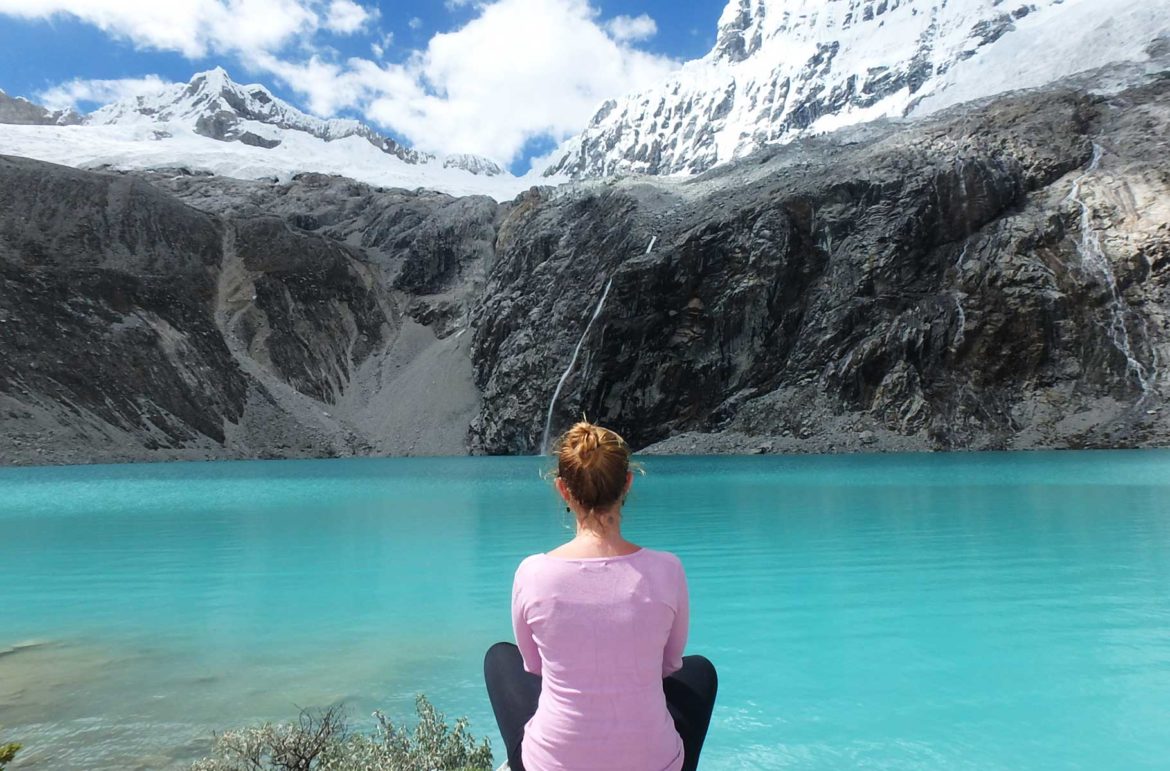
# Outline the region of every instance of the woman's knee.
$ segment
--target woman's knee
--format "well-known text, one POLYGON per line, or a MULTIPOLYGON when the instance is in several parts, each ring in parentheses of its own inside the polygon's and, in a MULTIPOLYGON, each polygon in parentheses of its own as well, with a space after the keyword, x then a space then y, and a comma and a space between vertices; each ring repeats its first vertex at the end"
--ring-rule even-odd
POLYGON ((497 642, 490 647, 485 654, 484 661, 484 669, 485 677, 490 681, 496 675, 515 669, 517 660, 521 662, 520 666, 522 667, 522 658, 516 645, 508 642, 497 642))
POLYGON ((703 684, 705 690, 716 691, 718 682, 717 672, 711 661, 702 655, 688 655, 683 658, 683 670, 686 674, 687 681, 697 686, 703 684))
POLYGON ((519 656, 519 648, 513 643, 501 641, 491 645, 485 654, 484 662, 486 667, 491 662, 502 659, 509 660, 515 657, 519 656))

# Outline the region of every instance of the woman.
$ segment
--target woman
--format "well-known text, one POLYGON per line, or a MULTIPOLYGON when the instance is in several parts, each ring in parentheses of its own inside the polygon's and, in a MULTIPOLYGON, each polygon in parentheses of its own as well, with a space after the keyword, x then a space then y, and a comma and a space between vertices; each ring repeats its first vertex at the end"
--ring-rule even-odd
POLYGON ((512 771, 690 771, 695 770, 715 699, 717 680, 714 668, 703 656, 682 656, 688 633, 689 601, 685 576, 680 560, 671 553, 643 548, 625 539, 621 534, 622 505, 632 483, 628 446, 616 432, 581 421, 558 440, 555 487, 576 519, 576 537, 552 551, 527 557, 516 570, 512 598, 513 626, 517 644, 496 643, 485 657, 485 680, 512 771))

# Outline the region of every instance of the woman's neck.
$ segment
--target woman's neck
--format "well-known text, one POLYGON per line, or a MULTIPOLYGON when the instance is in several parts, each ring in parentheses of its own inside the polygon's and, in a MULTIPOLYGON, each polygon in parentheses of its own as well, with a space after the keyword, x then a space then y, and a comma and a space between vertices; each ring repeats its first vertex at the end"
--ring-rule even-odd
POLYGON ((590 521, 578 516, 576 527, 576 533, 572 543, 584 548, 593 549, 606 552, 619 553, 626 551, 633 545, 625 539, 621 531, 621 513, 619 508, 613 511, 593 516, 590 521))
POLYGON ((583 542, 606 543, 623 543, 625 540, 622 535, 620 528, 620 524, 616 524, 604 530, 600 530, 592 527, 584 526, 578 521, 576 532, 575 539, 583 542))

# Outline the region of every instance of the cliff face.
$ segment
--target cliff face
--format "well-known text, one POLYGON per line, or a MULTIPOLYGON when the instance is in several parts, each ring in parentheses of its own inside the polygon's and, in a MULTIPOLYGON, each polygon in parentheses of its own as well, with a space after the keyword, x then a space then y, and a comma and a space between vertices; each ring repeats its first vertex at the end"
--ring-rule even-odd
MULTIPOLYGON (((430 310, 429 296, 405 295, 393 285, 441 287, 460 278, 463 260, 483 260, 481 240, 493 241, 494 202, 485 220, 476 218, 483 201, 428 194, 382 193, 346 180, 309 175, 290 186, 235 182, 203 176, 94 174, 22 159, 1 158, 0 168, 0 461, 35 462, 224 457, 312 456, 411 450, 461 452, 474 398, 472 387, 451 391, 458 405, 444 405, 450 424, 407 439, 400 431, 379 431, 377 420, 409 412, 394 398, 402 368, 418 379, 442 372, 470 383, 470 360, 435 349, 436 334, 409 317, 430 310), (449 231, 469 234, 467 248, 440 248, 449 231), (415 370, 400 363, 403 339, 415 370), (427 369, 417 361, 429 355, 441 361, 427 369), (412 248, 421 237, 427 249, 412 248)), ((434 301, 451 316, 462 318, 462 294, 454 290, 434 301)))
POLYGON ((746 450, 824 451, 857 448, 961 448, 1115 446, 1165 441, 1167 424, 1162 411, 1170 250, 1170 214, 1164 201, 1170 179, 1161 156, 1170 88, 1165 81, 1106 100, 1072 92, 1020 95, 918 124, 875 125, 791 145, 686 183, 595 185, 584 195, 524 201, 501 227, 513 234, 500 250, 481 305, 473 352, 485 404, 472 428, 473 446, 489 453, 537 450, 554 386, 609 280, 610 292, 551 413, 554 432, 582 413, 620 429, 634 445, 667 451, 746 450))
POLYGON ((534 451, 583 412, 622 431, 638 449, 681 452, 1142 446, 1170 441, 1164 371, 1170 327, 1170 176, 1163 139, 1170 128, 1170 78, 1104 98, 1073 90, 1018 94, 911 123, 876 123, 771 149, 692 179, 624 180, 534 190, 512 202, 373 188, 334 176, 304 175, 285 185, 180 173, 119 175, 78 171, 22 159, 0 158, 0 462, 534 451))

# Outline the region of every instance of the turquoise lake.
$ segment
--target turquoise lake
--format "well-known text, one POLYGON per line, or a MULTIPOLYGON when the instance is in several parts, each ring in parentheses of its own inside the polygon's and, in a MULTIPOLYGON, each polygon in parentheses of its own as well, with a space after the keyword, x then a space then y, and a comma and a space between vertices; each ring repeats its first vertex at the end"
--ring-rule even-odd
MULTIPOLYGON (((720 694, 701 769, 1164 769, 1170 766, 1170 451, 1056 453, 646 459, 626 508, 625 533, 638 543, 677 552, 689 572, 693 616, 688 652, 707 654, 720 671, 720 694)), ((495 640, 511 639, 508 603, 513 570, 523 556, 566 541, 570 524, 535 458, 367 459, 0 469, 0 738, 26 744, 16 769, 178 769, 206 751, 211 730, 295 716, 298 709, 345 701, 354 725, 364 726, 375 708, 399 719, 412 717, 414 693, 423 692, 448 716, 468 715, 475 733, 492 737, 498 763, 504 758, 481 679, 482 653, 495 640)))

